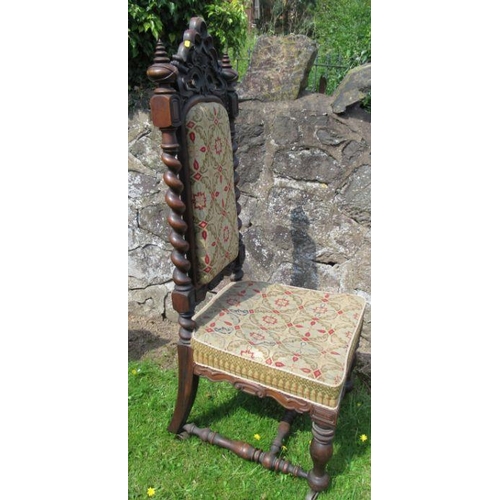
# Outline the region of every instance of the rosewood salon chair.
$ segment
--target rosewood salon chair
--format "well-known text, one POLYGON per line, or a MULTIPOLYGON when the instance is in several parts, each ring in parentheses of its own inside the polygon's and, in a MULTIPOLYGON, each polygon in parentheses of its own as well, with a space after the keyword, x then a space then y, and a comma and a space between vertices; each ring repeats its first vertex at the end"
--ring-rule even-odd
POLYGON ((170 241, 173 247, 171 258, 174 264, 172 302, 179 316, 178 367, 178 393, 175 409, 168 430, 180 437, 195 435, 207 442, 230 450, 244 459, 256 462, 273 471, 291 474, 306 479, 310 489, 305 499, 313 499, 330 484, 326 466, 333 453, 333 441, 340 404, 349 382, 359 338, 365 305, 364 299, 356 295, 330 293, 277 283, 258 282, 244 279, 243 267, 245 252, 241 229, 234 119, 238 116, 238 98, 235 87, 238 77, 226 54, 220 60, 203 18, 192 18, 176 54, 169 59, 162 43, 158 42, 153 63, 148 70, 148 76, 157 85, 150 102, 153 124, 161 130, 161 159, 165 165, 166 201, 169 206, 170 241), (200 375, 214 382, 226 381, 238 389, 261 398, 270 396, 284 407, 285 413, 270 451, 264 451, 189 422, 189 414, 194 403, 200 375), (289 433, 293 417, 307 412, 312 422, 311 455, 313 466, 308 472, 280 456, 281 444, 289 433), (219 291, 204 305, 197 307, 216 286, 219 291))

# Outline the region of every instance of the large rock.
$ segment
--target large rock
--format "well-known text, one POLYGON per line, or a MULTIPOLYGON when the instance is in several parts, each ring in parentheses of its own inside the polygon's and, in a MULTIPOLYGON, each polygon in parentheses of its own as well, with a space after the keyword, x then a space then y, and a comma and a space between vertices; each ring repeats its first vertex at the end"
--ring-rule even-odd
POLYGON ((263 35, 258 38, 252 54, 249 68, 238 89, 238 94, 241 101, 248 100, 273 101, 292 100, 297 99, 299 95, 306 87, 309 74, 318 50, 315 42, 304 35, 272 36, 263 35))
POLYGON ((352 69, 348 72, 340 84, 335 91, 332 96, 334 100, 332 108, 335 113, 343 113, 347 107, 362 101, 371 90, 371 63, 369 63, 352 69))

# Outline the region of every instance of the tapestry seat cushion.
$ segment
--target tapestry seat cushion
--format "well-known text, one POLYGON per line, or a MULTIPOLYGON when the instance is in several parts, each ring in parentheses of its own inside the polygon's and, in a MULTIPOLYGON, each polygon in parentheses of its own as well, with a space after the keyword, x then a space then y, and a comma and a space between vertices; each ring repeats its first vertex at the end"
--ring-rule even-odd
POLYGON ((195 315, 196 327, 192 340, 195 362, 260 384, 279 391, 330 408, 337 408, 344 382, 358 342, 365 304, 363 297, 349 294, 336 294, 284 285, 250 281, 242 281, 228 284, 213 299, 195 315))

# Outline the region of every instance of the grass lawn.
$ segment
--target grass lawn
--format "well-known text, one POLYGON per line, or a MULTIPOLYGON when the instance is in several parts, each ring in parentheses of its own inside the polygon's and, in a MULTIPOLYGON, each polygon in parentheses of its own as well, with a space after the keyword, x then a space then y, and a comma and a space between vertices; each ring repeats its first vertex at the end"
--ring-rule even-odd
MULTIPOLYGON (((309 487, 306 480, 269 471, 257 464, 243 460, 226 450, 204 443, 194 436, 182 442, 166 431, 166 427, 173 412, 176 395, 177 373, 171 369, 165 370, 153 361, 135 361, 129 364, 129 499, 235 499, 248 500, 300 499, 305 497, 309 487)), ((242 440, 267 451, 275 437, 278 423, 285 411, 270 398, 262 400, 245 394, 224 383, 211 383, 201 378, 196 401, 189 419, 201 427, 208 427, 228 437, 242 440)), ((354 391, 345 397, 340 414, 334 444, 334 454, 327 469, 334 477, 329 489, 318 498, 339 500, 370 499, 370 397, 367 389, 358 379, 354 391), (362 442, 361 435, 365 435, 369 438, 362 442)), ((313 465, 308 452, 311 437, 309 417, 304 415, 295 419, 292 432, 282 453, 285 458, 307 470, 313 465)))

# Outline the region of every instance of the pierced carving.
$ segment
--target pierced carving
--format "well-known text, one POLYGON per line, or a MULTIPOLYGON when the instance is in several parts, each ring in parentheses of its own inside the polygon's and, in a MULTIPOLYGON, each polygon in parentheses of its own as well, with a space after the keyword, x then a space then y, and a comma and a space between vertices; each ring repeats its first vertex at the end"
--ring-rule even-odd
POLYGON ((222 99, 228 108, 226 93, 228 89, 228 76, 233 83, 233 75, 223 71, 222 65, 218 58, 217 52, 214 46, 212 37, 208 34, 206 24, 201 18, 191 18, 188 28, 183 35, 183 40, 179 46, 177 53, 172 58, 172 64, 179 69, 178 90, 182 96, 188 98, 194 95, 215 95, 222 99))

